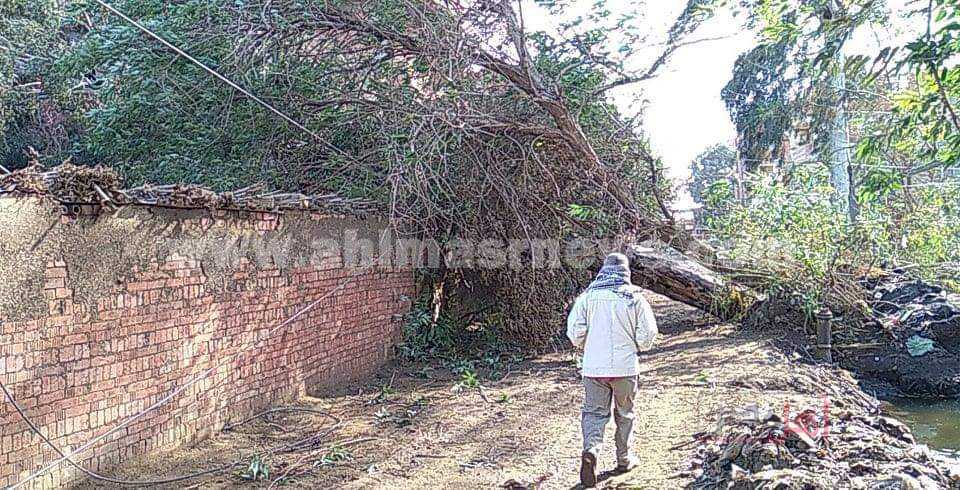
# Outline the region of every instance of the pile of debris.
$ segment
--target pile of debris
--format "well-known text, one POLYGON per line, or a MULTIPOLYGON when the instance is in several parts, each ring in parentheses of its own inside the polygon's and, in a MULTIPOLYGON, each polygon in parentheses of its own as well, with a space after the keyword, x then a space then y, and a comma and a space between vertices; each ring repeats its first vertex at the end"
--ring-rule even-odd
POLYGON ((335 194, 307 195, 298 193, 268 192, 262 183, 231 192, 218 193, 198 185, 147 185, 130 189, 121 189, 121 177, 112 169, 102 166, 88 167, 65 163, 51 169, 46 169, 36 164, 0 177, 0 196, 38 196, 52 199, 61 204, 95 204, 111 209, 129 205, 138 205, 196 209, 208 209, 262 211, 305 210, 355 215, 359 216, 376 212, 378 208, 373 201, 347 198, 335 194))
POLYGON ((875 313, 880 317, 884 327, 897 339, 903 342, 913 355, 921 356, 937 348, 944 349, 957 354, 960 350, 960 295, 948 293, 944 288, 908 277, 901 270, 895 270, 890 274, 875 281, 866 282, 865 286, 873 293, 872 307, 875 313))
POLYGON ((829 413, 828 407, 804 410, 795 415, 750 407, 721 419, 715 432, 694 436, 699 443, 691 459, 692 488, 779 489, 885 488, 890 489, 924 489, 960 488, 960 468, 926 446, 916 443, 908 428, 894 419, 882 416, 857 414, 847 411, 834 415, 829 413))
MULTIPOLYGON (((960 295, 950 293, 947 289, 916 277, 901 269, 886 270, 875 268, 866 273, 851 274, 851 282, 843 288, 851 300, 852 308, 838 308, 836 304, 829 305, 836 315, 832 331, 832 355, 842 368, 855 372, 870 385, 871 391, 886 398, 893 397, 950 398, 960 396, 960 295)), ((755 303, 742 322, 746 327, 764 330, 776 329, 777 336, 810 355, 815 341, 815 322, 803 307, 805 299, 798 293, 785 292, 755 303)))
POLYGON ((47 170, 35 165, 8 174, 0 178, 0 195, 37 195, 54 196, 63 203, 96 203, 104 201, 111 201, 119 194, 120 178, 115 171, 101 166, 93 167, 83 167, 67 163, 52 169, 47 170))
POLYGON ((935 398, 960 396, 960 296, 950 293, 941 287, 910 276, 901 270, 896 269, 860 281, 868 294, 873 319, 865 325, 866 331, 858 333, 858 344, 840 347, 839 356, 841 365, 870 378, 888 382, 894 389, 891 395, 901 394, 935 398))

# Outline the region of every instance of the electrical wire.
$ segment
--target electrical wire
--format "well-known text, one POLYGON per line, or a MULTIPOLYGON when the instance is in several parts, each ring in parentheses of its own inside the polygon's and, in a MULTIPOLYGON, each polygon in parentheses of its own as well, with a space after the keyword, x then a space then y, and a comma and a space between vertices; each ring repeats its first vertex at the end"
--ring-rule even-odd
MULTIPOLYGON (((256 343, 252 343, 242 347, 196 377, 173 391, 142 411, 132 416, 115 427, 66 454, 57 449, 61 457, 45 466, 11 487, 11 490, 18 488, 41 476, 65 461, 69 461, 72 466, 80 467, 71 458, 95 445, 104 439, 125 428, 145 415, 165 404, 184 391, 209 375, 227 362, 242 357, 245 352, 256 345, 256 343)), ((355 270, 348 278, 326 293, 301 309, 284 321, 267 332, 265 337, 269 337, 278 330, 288 325, 301 316, 314 308, 324 300, 350 283, 361 273, 377 265, 375 260, 368 264, 355 270)), ((20 415, 32 428, 36 426, 18 409, 20 415)), ((388 230, 386 228, 381 235, 381 241, 388 230)), ((15 403, 12 397, 7 393, 8 398, 15 403)), ((53 446, 52 442, 47 442, 53 446)), ((42 438, 46 439, 41 433, 42 438)))
MULTIPOLYGON (((170 478, 151 480, 131 481, 110 477, 88 470, 65 455, 60 448, 49 439, 26 415, 2 381, 0 381, 0 389, 19 415, 33 432, 37 434, 45 443, 71 465, 85 474, 92 479, 124 486, 144 486, 161 485, 175 483, 211 474, 223 472, 239 465, 241 461, 234 461, 226 465, 216 468, 170 478)), ((14 488, 30 480, 26 480, 10 488, 14 488)))
POLYGON ((353 161, 350 155, 325 140, 319 135, 274 106, 251 92, 224 75, 205 64, 132 18, 102 0, 92 0, 96 3, 156 40, 180 56, 195 64, 221 81, 270 111, 285 121, 302 131, 308 134, 328 149, 353 161))
MULTIPOLYGON (((212 474, 221 473, 241 465, 243 460, 239 459, 215 468, 169 478, 132 481, 106 476, 87 469, 65 456, 61 449, 55 444, 28 418, 5 385, 0 380, 0 389, 19 415, 34 433, 38 435, 50 448, 63 457, 68 463, 94 480, 106 482, 121 486, 150 486, 163 485, 180 482, 212 474)), ((342 423, 338 418, 324 411, 308 407, 277 407, 256 414, 242 421, 224 428, 223 431, 229 431, 251 420, 276 412, 308 412, 329 418, 334 422, 328 429, 300 440, 272 449, 263 454, 271 454, 282 452, 296 451, 310 444, 314 444, 340 427, 342 423)))

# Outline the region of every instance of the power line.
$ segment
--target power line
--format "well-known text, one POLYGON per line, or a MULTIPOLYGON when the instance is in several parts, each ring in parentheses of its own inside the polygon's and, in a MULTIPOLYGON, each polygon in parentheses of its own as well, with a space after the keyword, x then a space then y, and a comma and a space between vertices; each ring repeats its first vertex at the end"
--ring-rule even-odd
POLYGON ((92 0, 96 3, 161 43, 178 55, 195 64, 224 83, 251 99, 295 127, 308 134, 327 148, 339 154, 350 157, 344 151, 327 142, 319 135, 274 106, 202 62, 143 25, 102 0, 92 0))
POLYGON ((94 480, 104 481, 118 485, 139 486, 151 486, 175 483, 198 477, 225 471, 240 464, 239 460, 213 469, 200 471, 185 475, 169 478, 154 480, 131 481, 105 476, 87 469, 66 456, 60 448, 44 434, 24 412, 2 381, 0 381, 0 389, 22 419, 34 433, 38 435, 44 442, 58 454, 66 459, 64 460, 94 480))
MULTIPOLYGON (((10 487, 10 490, 16 489, 43 475, 63 462, 68 461, 75 466, 79 465, 70 458, 85 451, 111 435, 123 429, 150 412, 162 406, 187 389, 206 377, 229 361, 233 361, 241 356, 248 350, 256 346, 258 338, 254 337, 254 342, 240 348, 235 352, 225 357, 195 378, 187 382, 142 411, 130 417, 103 434, 92 439, 75 449, 65 454, 61 451, 57 450, 61 457, 45 466, 22 481, 10 487)), ((270 337, 278 330, 288 325, 301 316, 316 307, 325 299, 356 279, 358 275, 374 267, 378 262, 374 259, 369 263, 357 269, 335 287, 304 307, 288 318, 268 331, 263 340, 270 337)), ((381 242, 385 237, 389 228, 385 228, 380 237, 381 242)), ((26 415, 21 412, 20 416, 27 420, 26 415)), ((28 421, 28 425, 34 425, 32 422, 28 421)))

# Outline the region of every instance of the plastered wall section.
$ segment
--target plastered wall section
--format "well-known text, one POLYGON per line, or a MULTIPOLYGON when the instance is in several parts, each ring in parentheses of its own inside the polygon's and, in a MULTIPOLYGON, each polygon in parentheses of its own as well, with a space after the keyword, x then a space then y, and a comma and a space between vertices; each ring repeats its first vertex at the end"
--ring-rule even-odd
MULTIPOLYGON (((375 370, 390 357, 415 288, 413 271, 363 262, 363 248, 383 238, 380 221, 297 213, 283 214, 134 207, 114 213, 83 206, 77 215, 64 216, 61 207, 30 198, 0 198, 0 377, 29 417, 63 450, 79 447, 198 377, 203 377, 169 402, 74 458, 88 469, 102 471, 155 450, 171 448, 209 436, 225 425, 324 385, 348 383, 375 370), (305 306, 319 300, 315 308, 280 329, 276 327, 305 306)), ((0 401, 0 488, 16 484, 58 457, 20 418, 10 403, 0 401)), ((31 484, 31 488, 57 488, 81 478, 79 471, 63 463, 31 484)))

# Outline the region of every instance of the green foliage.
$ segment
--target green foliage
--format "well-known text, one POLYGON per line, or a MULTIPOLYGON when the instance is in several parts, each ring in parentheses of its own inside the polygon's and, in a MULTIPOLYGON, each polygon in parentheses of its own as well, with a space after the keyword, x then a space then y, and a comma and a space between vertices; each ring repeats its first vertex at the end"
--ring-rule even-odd
POLYGON ((472 370, 465 370, 460 373, 460 379, 456 385, 455 385, 458 390, 470 389, 477 389, 481 388, 481 382, 476 372, 472 370))
POLYGON ((960 52, 960 2, 953 0, 935 0, 912 15, 925 21, 926 28, 920 35, 901 46, 888 46, 878 54, 873 71, 873 75, 908 73, 916 78, 915 87, 903 91, 897 95, 888 123, 890 130, 872 135, 861 143, 859 150, 865 157, 872 155, 881 144, 892 147, 909 146, 917 157, 926 162, 937 162, 945 166, 955 166, 960 160, 960 118, 955 107, 960 97, 960 70, 952 61, 960 52))
POLYGON ((848 273, 885 263, 893 265, 909 265, 912 272, 922 277, 940 282, 957 281, 960 271, 954 264, 960 254, 960 209, 954 197, 960 194, 960 186, 952 183, 942 187, 930 187, 911 194, 911 201, 867 200, 862 203, 861 220, 851 226, 830 202, 830 187, 826 168, 815 165, 798 166, 787 183, 760 180, 753 185, 754 193, 744 206, 731 202, 731 212, 709 223, 716 234, 724 243, 732 260, 765 270, 778 271, 765 285, 772 287, 786 285, 802 294, 802 303, 808 306, 811 314, 834 284, 832 278, 835 273, 848 273))
POLYGON ((747 170, 753 171, 764 161, 779 160, 783 158, 783 137, 791 128, 795 118, 795 107, 791 99, 797 80, 787 76, 791 46, 788 42, 780 41, 770 44, 761 44, 739 57, 735 64, 732 78, 722 90, 721 95, 740 135, 737 145, 738 156, 744 163, 747 170))
POLYGON ((830 190, 825 167, 802 167, 793 178, 790 186, 777 183, 757 183, 751 200, 744 206, 734 205, 731 213, 713 222, 718 235, 733 244, 731 255, 734 259, 773 265, 787 260, 799 264, 807 271, 811 285, 823 280, 829 267, 839 255, 850 251, 852 246, 859 247, 848 234, 845 224, 835 212, 829 201, 830 190))
POLYGON ((429 307, 429 301, 425 298, 421 298, 411 309, 406 318, 404 328, 404 340, 398 347, 399 353, 403 358, 413 361, 423 361, 435 357, 451 353, 458 341, 458 334, 461 329, 450 319, 446 315, 442 315, 436 322, 433 321, 432 312, 429 307))
POLYGON ((713 181, 705 190, 703 197, 703 202, 705 209, 705 218, 704 223, 710 224, 728 214, 731 206, 735 204, 735 194, 733 184, 728 179, 713 181))
POLYGON ((351 460, 353 456, 351 452, 339 444, 335 444, 329 448, 317 462, 315 462, 315 466, 326 467, 333 466, 340 463, 351 460))
POLYGON ((262 479, 269 479, 270 475, 270 468, 268 462, 259 455, 255 455, 252 459, 244 473, 240 474, 242 478, 255 481, 262 479))
POLYGON ((73 26, 65 21, 63 8, 55 0, 7 0, 0 3, 0 163, 21 160, 27 148, 31 146, 41 151, 61 151, 69 146, 68 134, 72 129, 69 124, 64 123, 56 98, 45 97, 44 93, 48 86, 51 68, 59 54, 63 51, 65 44, 63 37, 73 31, 73 26))
POLYGON ((518 354, 517 345, 508 342, 496 328, 488 324, 474 324, 470 327, 452 317, 450 311, 442 311, 435 323, 432 318, 433 313, 428 298, 422 297, 413 306, 406 316, 404 328, 404 339, 396 349, 401 359, 412 362, 420 362, 439 360, 454 373, 459 375, 465 372, 473 372, 482 367, 493 378, 508 365, 522 361, 523 357, 518 354))
POLYGON ((736 166, 736 154, 725 146, 719 144, 709 148, 696 157, 690 164, 691 180, 688 187, 693 200, 703 206, 700 213, 704 221, 714 219, 725 212, 732 199, 733 194, 731 182, 736 166))
POLYGON ((871 79, 864 72, 867 60, 861 56, 843 57, 842 48, 858 28, 886 23, 882 2, 871 0, 857 0, 838 2, 831 0, 742 0, 739 4, 746 13, 748 25, 758 32, 758 45, 737 60, 732 78, 721 94, 738 130, 738 154, 748 170, 755 170, 761 163, 771 163, 780 168, 790 163, 786 144, 789 138, 798 136, 794 131, 803 128, 802 144, 809 138, 823 161, 830 162, 836 159, 837 116, 845 113, 839 112, 864 93, 859 85, 871 79))
POLYGON ((707 186, 705 201, 715 206, 731 205, 729 213, 708 222, 722 240, 734 261, 769 273, 759 282, 776 290, 783 284, 798 295, 794 299, 811 314, 828 295, 837 298, 837 281, 849 280, 870 267, 883 264, 906 266, 923 278, 956 285, 960 244, 956 199, 960 187, 944 170, 960 158, 960 124, 954 107, 960 98, 960 72, 950 60, 960 53, 959 1, 935 0, 904 13, 905 25, 883 9, 883 1, 758 0, 738 2, 747 12, 748 23, 759 31, 758 46, 738 60, 733 78, 724 91, 724 99, 738 128, 738 152, 750 169, 760 162, 780 163, 777 175, 753 178, 745 185, 750 192, 743 203, 736 203, 729 185, 707 186), (838 131, 844 131, 857 150, 849 171, 860 214, 853 223, 834 207, 826 163, 834 162, 834 138, 838 131), (885 47, 872 54, 841 55, 841 49, 857 30, 874 25, 902 28, 917 23, 926 26, 904 44, 885 47), (794 161, 783 151, 786 140, 801 144, 812 143, 811 161, 794 161))
POLYGON ((936 186, 925 187, 912 193, 909 201, 893 204, 885 214, 893 219, 882 223, 886 234, 892 242, 886 251, 893 260, 902 264, 914 265, 920 274, 927 278, 955 283, 960 277, 960 269, 957 262, 960 257, 960 205, 956 196, 960 195, 960 181, 936 186))
MULTIPOLYGON (((44 79, 43 89, 30 97, 51 104, 52 124, 32 125, 26 103, 7 104, 4 155, 22 166, 24 147, 36 146, 43 162, 101 163, 120 169, 127 184, 189 182, 224 191, 264 180, 273 189, 369 198, 383 205, 400 234, 438 239, 595 238, 658 228, 665 221, 660 203, 670 201, 670 186, 636 121, 621 115, 606 93, 612 88, 650 78, 660 70, 689 33, 713 13, 713 0, 691 0, 667 33, 666 43, 646 39, 641 17, 630 9, 613 9, 603 0, 590 4, 581 18, 562 28, 563 34, 519 31, 521 4, 476 2, 458 8, 444 3, 377 0, 360 2, 244 0, 113 0, 110 4, 309 129, 303 132, 92 1, 68 2, 62 10, 51 0, 41 12, 25 1, 14 2, 24 11, 39 12, 54 53, 31 77, 44 79), (649 67, 626 62, 643 43, 661 45, 662 52, 649 67)), ((562 318, 562 305, 576 285, 575 271, 552 271, 524 276, 508 271, 474 271, 456 276, 495 291, 518 291, 517 295, 502 295, 495 314, 520 337, 542 345, 562 318), (538 305, 516 285, 543 282, 538 305)), ((451 326, 438 322, 422 333, 422 345, 410 345, 419 355, 444 346, 451 326)), ((37 45, 17 46, 18 56, 36 56, 37 45)), ((573 2, 544 2, 547 9, 573 7, 573 2)))
MULTIPOLYGON (((305 136, 289 125, 278 123, 275 116, 187 60, 175 55, 91 2, 71 12, 71 19, 89 18, 104 28, 91 29, 57 61, 54 70, 64 83, 59 87, 68 96, 78 84, 95 103, 74 114, 84 129, 76 145, 87 160, 111 163, 122 171, 130 185, 146 182, 201 182, 219 190, 233 189, 255 181, 266 181, 278 188, 291 188, 304 182, 299 165, 281 166, 314 158, 316 150, 303 146, 305 136)), ((177 45, 187 48, 191 55, 302 120, 306 114, 283 103, 293 92, 306 97, 321 97, 330 86, 318 67, 297 65, 293 59, 259 53, 239 54, 234 26, 250 22, 252 13, 238 2, 191 0, 179 3, 123 1, 112 4, 177 45)), ((329 137, 347 139, 346 131, 329 137)))

